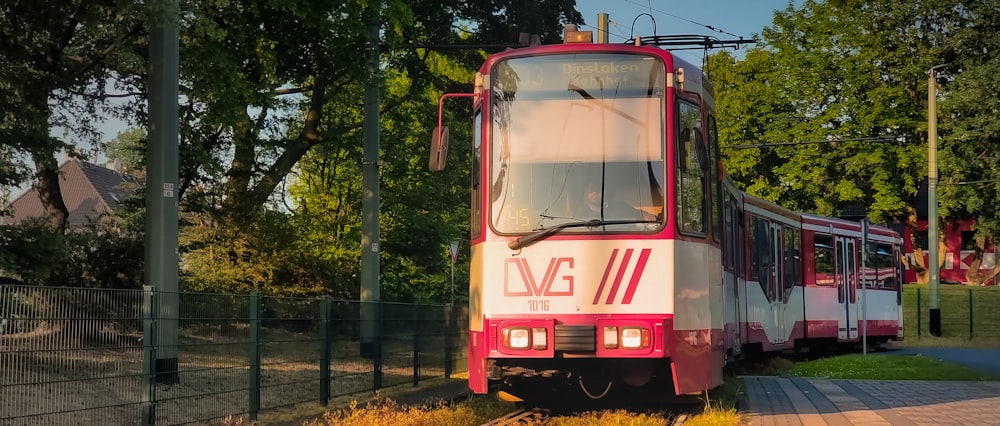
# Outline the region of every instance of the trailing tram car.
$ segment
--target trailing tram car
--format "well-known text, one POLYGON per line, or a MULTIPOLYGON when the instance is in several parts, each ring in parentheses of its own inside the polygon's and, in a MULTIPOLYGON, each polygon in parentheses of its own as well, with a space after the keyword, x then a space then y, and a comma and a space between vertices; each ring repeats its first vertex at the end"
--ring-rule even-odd
MULTIPOLYGON (((444 95, 440 100, 464 96, 472 99, 472 147, 469 373, 469 388, 480 395, 498 387, 518 396, 554 386, 572 387, 591 398, 600 398, 619 388, 644 388, 661 384, 675 395, 699 393, 722 384, 724 364, 751 351, 798 350, 810 344, 837 345, 902 338, 898 235, 888 229, 794 212, 742 193, 726 176, 721 165, 712 85, 698 68, 661 47, 657 36, 626 45, 593 43, 591 33, 567 29, 565 44, 512 48, 488 57, 476 75, 473 93, 444 95), (862 237, 867 241, 869 263, 861 262, 862 237)), ((431 148, 430 169, 443 170, 449 138, 440 113, 431 148)))
POLYGON ((855 346, 865 337, 866 343, 877 344, 903 339, 901 237, 892 229, 839 219, 793 212, 769 202, 739 192, 729 183, 725 207, 725 272, 727 284, 737 288, 726 293, 735 306, 726 306, 728 354, 739 355, 748 347, 758 352, 810 349, 833 350, 843 346, 855 346))

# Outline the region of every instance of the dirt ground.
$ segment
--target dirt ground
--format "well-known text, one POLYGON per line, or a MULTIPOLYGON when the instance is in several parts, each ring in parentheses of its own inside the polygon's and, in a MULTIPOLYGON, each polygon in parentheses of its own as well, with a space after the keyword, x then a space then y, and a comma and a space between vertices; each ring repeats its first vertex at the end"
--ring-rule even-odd
MULTIPOLYGON (((250 411, 249 346, 244 339, 231 337, 182 335, 177 349, 180 382, 172 385, 157 384, 151 388, 142 368, 143 348, 133 340, 123 344, 95 347, 78 338, 40 327, 31 332, 0 336, 0 424, 16 426, 27 425, 140 425, 148 394, 155 400, 156 424, 222 424, 225 417, 244 415, 250 411)), ((260 408, 264 413, 302 404, 318 404, 320 388, 319 344, 313 336, 291 333, 271 334, 272 343, 262 345, 260 408)), ((357 342, 344 341, 334 344, 331 366, 331 396, 371 393, 374 377, 371 361, 358 356, 360 348, 357 342)), ((387 347, 383 367, 383 387, 412 382, 412 345, 401 344, 397 351, 387 347)), ((421 369, 421 377, 443 377, 442 359, 426 359, 421 355, 421 364, 434 367, 421 369)))

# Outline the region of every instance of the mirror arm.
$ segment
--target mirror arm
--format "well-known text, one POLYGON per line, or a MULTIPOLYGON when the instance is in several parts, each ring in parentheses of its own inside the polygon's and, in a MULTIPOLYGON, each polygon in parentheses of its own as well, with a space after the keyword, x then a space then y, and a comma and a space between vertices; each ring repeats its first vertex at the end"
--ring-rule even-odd
POLYGON ((437 131, 439 132, 438 137, 441 136, 440 132, 442 131, 443 119, 443 107, 445 98, 460 97, 475 97, 479 96, 479 93, 446 93, 441 96, 439 100, 438 119, 437 131))

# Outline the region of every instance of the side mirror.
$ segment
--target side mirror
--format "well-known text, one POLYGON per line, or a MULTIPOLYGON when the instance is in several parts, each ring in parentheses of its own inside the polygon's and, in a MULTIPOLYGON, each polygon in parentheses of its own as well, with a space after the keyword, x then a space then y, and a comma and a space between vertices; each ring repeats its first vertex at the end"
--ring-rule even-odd
POLYGON ((444 170, 446 162, 448 148, 449 134, 449 130, 447 126, 435 127, 432 137, 432 141, 430 150, 429 169, 435 172, 444 170))

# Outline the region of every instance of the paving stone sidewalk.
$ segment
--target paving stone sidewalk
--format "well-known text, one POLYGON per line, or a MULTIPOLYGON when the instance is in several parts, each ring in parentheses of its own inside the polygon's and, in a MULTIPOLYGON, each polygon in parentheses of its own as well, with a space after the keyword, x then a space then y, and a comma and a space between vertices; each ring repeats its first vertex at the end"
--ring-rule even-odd
POLYGON ((840 380, 805 378, 787 378, 768 376, 746 376, 743 381, 746 388, 741 410, 751 416, 751 424, 755 426, 788 425, 836 425, 1000 425, 1000 382, 840 380))

